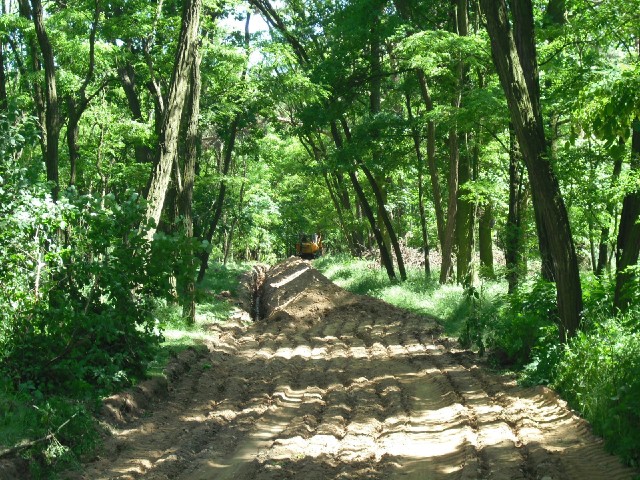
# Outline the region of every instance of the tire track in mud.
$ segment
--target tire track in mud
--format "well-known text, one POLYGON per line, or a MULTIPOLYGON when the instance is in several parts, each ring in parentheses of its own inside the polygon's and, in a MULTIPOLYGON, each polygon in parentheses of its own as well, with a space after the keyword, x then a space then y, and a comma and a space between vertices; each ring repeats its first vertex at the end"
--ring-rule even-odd
POLYGON ((457 351, 438 337, 438 324, 371 298, 347 294, 310 267, 308 262, 291 259, 269 271, 260 298, 264 318, 255 322, 234 322, 210 328, 209 355, 199 360, 174 386, 166 403, 159 404, 148 416, 116 430, 113 446, 81 472, 67 478, 136 480, 273 479, 425 479, 620 480, 632 478, 638 472, 622 467, 617 459, 605 453, 600 442, 590 434, 587 423, 579 419, 548 389, 520 389, 508 378, 482 370, 471 352, 457 351))

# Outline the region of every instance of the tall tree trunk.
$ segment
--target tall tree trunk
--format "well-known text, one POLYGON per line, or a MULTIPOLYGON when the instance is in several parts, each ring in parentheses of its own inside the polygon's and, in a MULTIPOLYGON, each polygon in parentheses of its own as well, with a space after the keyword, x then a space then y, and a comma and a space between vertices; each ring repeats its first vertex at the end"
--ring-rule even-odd
POLYGON ((378 183, 369 169, 366 165, 360 163, 360 168, 364 173, 375 195, 379 208, 379 213, 389 235, 392 247, 393 247, 401 278, 404 282, 407 278, 407 276, 403 258, 398 239, 396 233, 384 204, 384 200, 382 192, 378 183))
POLYGON ((424 198, 425 194, 424 189, 424 161, 421 148, 421 143, 420 134, 417 128, 414 124, 414 119, 412 111, 410 94, 406 93, 405 100, 408 120, 411 126, 411 132, 416 154, 418 177, 418 202, 421 230, 423 250, 423 259, 426 279, 431 277, 431 269, 429 255, 430 250, 426 219, 425 205, 424 198))
MULTIPOLYGON (((365 164, 359 162, 359 166, 365 175, 372 189, 378 205, 378 220, 381 219, 388 235, 396 257, 396 260, 402 281, 406 280, 407 276, 403 258, 398 239, 394 228, 392 224, 388 213, 385 207, 385 198, 379 183, 370 170, 365 164)), ((344 118, 340 120, 346 137, 351 142, 351 135, 350 130, 344 118)), ((383 234, 382 238, 387 252, 389 251, 389 243, 383 234)))
POLYGON ((522 174, 520 170, 521 157, 514 129, 510 128, 509 181, 509 204, 507 221, 505 227, 505 249, 506 277, 508 284, 508 291, 510 294, 515 292, 520 282, 520 278, 522 273, 522 258, 523 238, 522 219, 523 213, 522 209, 523 181, 522 174))
POLYGON ((190 73, 198 45, 198 34, 202 4, 201 0, 184 0, 182 16, 182 23, 170 86, 167 105, 163 116, 156 161, 151 177, 147 197, 147 208, 146 217, 155 225, 147 231, 147 239, 151 241, 159 222, 166 193, 178 148, 178 139, 182 113, 184 107, 190 73))
MULTIPOLYGON (((31 61, 31 71, 34 75, 35 79, 31 85, 33 92, 33 97, 41 131, 40 145, 43 157, 47 159, 47 139, 46 116, 46 104, 45 95, 41 84, 37 79, 42 68, 40 63, 38 42, 37 37, 30 36, 27 46, 27 50, 31 61)), ((18 0, 20 17, 30 21, 34 21, 31 6, 29 0, 18 0)), ((20 48, 14 42, 13 47, 17 63, 19 66, 20 52, 20 48)), ((29 80, 25 80, 25 83, 29 84, 29 80)), ((28 79, 27 74, 24 79, 28 79)))
MULTIPOLYGON (((182 176, 182 183, 178 196, 179 211, 184 223, 185 236, 190 239, 194 234, 192 213, 193 193, 195 178, 195 169, 198 153, 198 134, 200 105, 201 83, 200 62, 201 58, 198 50, 196 48, 191 74, 190 89, 185 108, 185 122, 186 127, 185 138, 184 161, 182 176)), ((195 252, 189 251, 191 266, 187 270, 182 288, 183 316, 191 324, 195 323, 195 285, 194 270, 196 259, 195 252)))
MULTIPOLYGON (((640 190, 636 189, 626 194, 624 198, 617 240, 616 259, 616 281, 614 301, 614 307, 621 312, 628 311, 631 301, 628 290, 638 278, 636 268, 640 252, 640 190)), ((635 173, 640 171, 640 129, 634 125, 632 139, 630 168, 635 173)), ((634 124, 640 123, 640 118, 635 117, 634 124)))
POLYGON ((352 205, 342 172, 336 172, 331 176, 334 180, 337 195, 344 212, 349 212, 349 222, 346 224, 351 233, 354 249, 354 255, 359 258, 363 255, 365 248, 365 244, 364 233, 361 224, 362 217, 359 202, 357 201, 352 205))
POLYGON ((4 47, 4 38, 0 37, 0 111, 6 111, 8 107, 8 102, 6 86, 5 62, 4 47))
POLYGON ((330 180, 328 172, 323 172, 324 177, 326 186, 335 209, 337 213, 341 231, 342 231, 344 237, 347 242, 350 251, 353 256, 356 256, 356 251, 354 243, 353 238, 349 229, 347 228, 342 207, 339 201, 338 197, 330 180))
MULTIPOLYGON (((438 171, 437 168, 435 154, 435 145, 436 141, 435 134, 435 122, 432 120, 427 120, 427 163, 431 180, 432 190, 436 219, 437 234, 441 253, 444 249, 445 229, 445 217, 442 202, 442 196, 438 171)), ((434 107, 430 94, 424 71, 420 69, 416 71, 418 79, 421 93, 427 112, 431 112, 434 107)))
POLYGON ((393 281, 396 277, 391 257, 384 242, 383 236, 378 227, 375 217, 371 208, 354 171, 349 171, 348 174, 358 197, 364 213, 367 218, 368 219, 380 251, 382 262, 387 272, 389 279, 393 281))
MULTIPOLYGON (((456 256, 456 271, 458 283, 468 287, 472 282, 472 269, 474 210, 474 203, 463 197, 470 193, 469 186, 472 180, 470 156, 467 145, 460 155, 460 159, 458 167, 458 174, 459 186, 457 198, 457 216, 455 224, 456 256)), ((465 144, 468 142, 468 135, 464 133, 463 137, 465 144)))
POLYGON ((448 199, 447 217, 442 252, 442 261, 439 282, 443 284, 449 281, 452 273, 452 258, 455 229, 457 214, 457 200, 459 184, 458 173, 459 153, 458 136, 456 128, 452 127, 449 133, 449 146, 450 156, 449 160, 448 199))
MULTIPOLYGON (((221 173, 223 178, 220 183, 218 193, 215 202, 215 208, 213 216, 205 235, 205 239, 211 244, 219 221, 222 215, 224 201, 226 194, 227 183, 224 178, 228 173, 231 165, 232 155, 235 144, 238 126, 240 119, 238 114, 231 125, 230 137, 228 142, 225 146, 224 155, 224 159, 221 173)), ((202 282, 204 278, 207 269, 210 256, 210 251, 204 251, 201 257, 201 263, 197 279, 198 284, 202 282)))
MULTIPOLYGON (((556 275, 556 283, 561 337, 565 339, 575 334, 581 323, 582 295, 577 258, 570 228, 568 216, 558 183, 549 160, 541 115, 537 72, 536 63, 534 37, 528 38, 527 48, 518 49, 511 29, 505 0, 480 0, 487 19, 487 28, 491 41, 493 58, 507 101, 518 140, 529 175, 533 193, 534 205, 539 213, 535 219, 543 224, 546 230, 556 275)), ((511 1, 515 27, 533 33, 533 8, 530 0, 511 1)), ((517 37, 522 40, 525 36, 521 35, 517 37)))
MULTIPOLYGON (((455 235, 456 253, 456 273, 457 281, 466 286, 470 285, 472 281, 473 228, 474 204, 463 197, 469 192, 469 183, 472 179, 471 157, 468 146, 469 142, 469 133, 463 133, 458 136, 462 143, 463 149, 458 155, 458 188, 456 199, 455 235)), ((456 16, 457 34, 462 37, 468 36, 469 21, 467 0, 457 0, 456 16)), ((462 107, 462 92, 468 82, 468 68, 461 58, 458 67, 458 84, 459 92, 454 100, 454 107, 458 108, 462 107)), ((460 144, 457 149, 460 150, 460 144)))
MULTIPOLYGON (((608 251, 610 240, 610 225, 602 226, 598 250, 598 259, 595 274, 600 277, 609 264, 609 256, 608 251)), ((616 155, 614 159, 614 163, 611 181, 612 186, 615 186, 619 178, 622 169, 623 157, 622 155, 616 155)), ((608 218, 614 218, 614 213, 615 205, 613 201, 607 201, 607 212, 608 218)))
POLYGON ((59 140, 62 121, 60 117, 57 92, 55 60, 51 43, 44 24, 44 15, 41 0, 31 0, 33 20, 38 41, 43 59, 45 74, 45 92, 46 110, 45 114, 46 148, 45 161, 48 181, 52 183, 52 197, 55 202, 59 194, 59 140))
MULTIPOLYGON (((372 24, 370 32, 370 93, 369 97, 370 108, 369 110, 374 123, 377 121, 376 116, 380 114, 381 108, 381 86, 382 78, 380 32, 380 12, 377 12, 372 24)), ((388 228, 389 223, 388 214, 385 209, 386 201, 385 182, 383 175, 370 176, 365 171, 365 174, 374 191, 377 205, 377 221, 385 243, 387 250, 390 250, 392 232, 388 228)), ((380 133, 378 128, 372 128, 370 132, 373 146, 372 161, 372 165, 380 165, 382 160, 382 153, 379 146, 380 140, 380 133)), ((348 128, 345 128, 345 135, 349 138, 348 128)), ((402 259, 397 260, 399 267, 402 262, 402 259)), ((347 124, 342 120, 343 128, 347 124)), ((397 251, 394 244, 394 248, 397 256, 397 251)))
POLYGON ((493 209, 492 203, 490 201, 483 205, 479 215, 478 240, 480 260, 480 275, 484 278, 491 279, 495 279, 493 251, 492 228, 494 222, 493 209))
MULTIPOLYGON (((224 178, 228 173, 231 166, 232 158, 233 153, 237 136, 237 132, 241 118, 241 113, 238 111, 230 127, 230 134, 228 142, 225 146, 223 154, 223 159, 222 172, 223 178, 220 183, 218 194, 215 204, 215 211, 205 237, 208 242, 212 242, 217 226, 222 214, 227 185, 224 178)), ((249 35, 250 13, 247 13, 245 24, 245 36, 246 62, 241 75, 241 81, 245 80, 247 73, 249 58, 249 35)), ((197 278, 198 284, 203 281, 208 265, 210 255, 210 251, 208 250, 201 255, 201 263, 197 278)))
MULTIPOLYGON (((233 218, 226 242, 225 247, 223 260, 223 264, 226 265, 229 257, 232 251, 233 245, 233 241, 236 228, 239 221, 240 214, 244 207, 244 195, 246 184, 247 162, 245 157, 243 168, 243 180, 240 188, 239 195, 237 210, 233 218)), ((232 259, 234 257, 231 255, 232 259)))
MULTIPOLYGON (((386 270, 390 280, 395 280, 396 278, 391 257, 385 245, 383 237, 377 223, 372 209, 357 178, 355 171, 349 170, 348 175, 350 179, 364 213, 368 220, 380 252, 381 257, 381 261, 386 270)), ((343 149, 343 141, 338 129, 336 122, 332 121, 330 126, 332 135, 337 149, 343 149)))

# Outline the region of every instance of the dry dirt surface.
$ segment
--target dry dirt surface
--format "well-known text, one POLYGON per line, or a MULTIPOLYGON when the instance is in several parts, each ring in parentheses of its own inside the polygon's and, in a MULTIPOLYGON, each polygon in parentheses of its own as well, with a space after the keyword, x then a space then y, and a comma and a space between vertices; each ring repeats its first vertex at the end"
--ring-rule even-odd
POLYGON ((240 318, 210 328, 210 340, 205 351, 193 352, 169 375, 167 393, 136 418, 136 399, 127 397, 108 403, 114 421, 113 433, 96 459, 66 478, 94 480, 103 479, 205 480, 284 479, 534 479, 541 480, 632 479, 638 472, 623 467, 617 458, 606 453, 600 440, 590 433, 589 425, 574 414, 553 392, 543 387, 522 389, 511 378, 497 375, 478 365, 478 358, 471 352, 458 350, 440 335, 439 324, 370 298, 350 294, 331 283, 305 261, 292 258, 266 271, 254 272, 253 279, 264 282, 257 298, 246 303, 262 317, 254 321, 240 318))

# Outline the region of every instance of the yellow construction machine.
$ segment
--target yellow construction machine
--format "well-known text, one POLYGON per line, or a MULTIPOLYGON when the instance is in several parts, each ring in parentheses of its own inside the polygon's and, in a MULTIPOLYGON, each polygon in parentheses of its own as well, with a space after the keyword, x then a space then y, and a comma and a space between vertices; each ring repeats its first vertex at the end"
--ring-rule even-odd
POLYGON ((320 257, 322 254, 322 239, 321 235, 315 234, 311 235, 301 234, 299 241, 296 245, 296 255, 302 258, 307 259, 312 259, 320 257))

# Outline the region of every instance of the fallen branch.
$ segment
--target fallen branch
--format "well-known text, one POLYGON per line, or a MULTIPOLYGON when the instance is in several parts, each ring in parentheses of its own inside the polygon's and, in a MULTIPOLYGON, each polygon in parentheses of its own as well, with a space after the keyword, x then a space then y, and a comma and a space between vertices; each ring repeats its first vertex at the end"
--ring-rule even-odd
POLYGON ((25 440, 10 448, 2 450, 0 450, 0 459, 14 456, 22 450, 33 447, 41 443, 47 442, 56 436, 78 413, 77 411, 73 416, 68 419, 63 423, 53 432, 41 438, 34 440, 29 441, 25 440))

